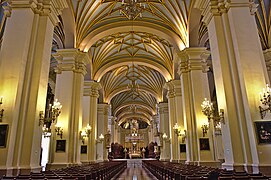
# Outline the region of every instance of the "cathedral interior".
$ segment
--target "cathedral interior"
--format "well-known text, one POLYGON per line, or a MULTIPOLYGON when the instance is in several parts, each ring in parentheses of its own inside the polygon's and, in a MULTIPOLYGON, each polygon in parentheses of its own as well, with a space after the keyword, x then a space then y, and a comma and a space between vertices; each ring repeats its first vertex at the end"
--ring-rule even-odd
MULTIPOLYGON (((12 175, 56 169, 94 163, 136 159, 155 159, 159 161, 244 171, 254 173, 262 172, 271 176, 271 90, 269 86, 271 75, 271 2, 267 0, 1 0, 0 19, 0 162, 0 175, 12 175)), ((145 166, 152 166, 145 162, 145 166)))

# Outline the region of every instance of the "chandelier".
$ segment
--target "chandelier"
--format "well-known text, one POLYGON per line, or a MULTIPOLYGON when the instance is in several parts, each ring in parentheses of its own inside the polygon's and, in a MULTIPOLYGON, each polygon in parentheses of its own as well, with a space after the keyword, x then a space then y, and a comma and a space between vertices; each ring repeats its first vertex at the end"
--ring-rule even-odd
POLYGON ((265 88, 263 88, 263 90, 264 91, 260 92, 260 98, 261 104, 265 107, 259 106, 259 107, 261 118, 262 119, 266 116, 266 112, 269 112, 267 111, 271 112, 271 100, 270 93, 271 95, 271 90, 268 84, 267 83, 265 88))
POLYGON ((145 4, 142 4, 146 1, 142 0, 122 0, 121 3, 120 9, 120 13, 121 15, 125 15, 127 19, 131 20, 135 20, 138 17, 140 17, 141 19, 143 11, 146 9, 145 4))
MULTIPOLYGON (((208 117, 208 127, 210 122, 212 119, 214 124, 215 130, 217 130, 221 129, 221 123, 225 124, 224 115, 224 110, 222 109, 220 109, 219 113, 214 107, 213 102, 212 104, 210 101, 205 98, 201 105, 203 114, 208 117)), ((205 131, 209 130, 207 128, 202 126, 202 129, 205 131)))
POLYGON ((60 102, 56 99, 53 104, 54 105, 50 104, 49 103, 49 107, 45 109, 45 115, 43 111, 40 111, 39 116, 39 125, 43 125, 43 127, 42 129, 44 137, 50 137, 51 135, 51 124, 55 122, 60 114, 62 106, 60 102))

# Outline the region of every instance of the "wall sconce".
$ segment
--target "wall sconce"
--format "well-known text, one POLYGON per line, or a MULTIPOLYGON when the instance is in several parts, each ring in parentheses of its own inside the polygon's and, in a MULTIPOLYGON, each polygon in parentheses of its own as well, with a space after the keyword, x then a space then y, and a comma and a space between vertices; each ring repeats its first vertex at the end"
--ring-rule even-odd
POLYGON ((63 134, 63 129, 61 125, 60 124, 56 124, 55 127, 55 131, 57 134, 58 135, 59 135, 62 140, 63 134))
POLYGON ((50 137, 49 134, 51 134, 51 124, 56 121, 57 121, 58 116, 60 115, 62 106, 60 102, 59 103, 57 99, 54 102, 53 107, 50 103, 48 108, 46 108, 45 113, 45 115, 43 111, 40 111, 39 116, 39 125, 43 125, 43 131, 44 137, 50 137))
POLYGON ((85 138, 90 136, 91 130, 92 129, 90 125, 88 123, 87 126, 83 129, 85 130, 80 131, 80 139, 81 139, 83 144, 84 144, 85 138))
POLYGON ((201 105, 203 114, 208 117, 208 121, 210 124, 210 120, 213 120, 214 122, 214 126, 217 126, 218 123, 222 123, 225 124, 224 115, 224 110, 222 109, 221 108, 219 112, 218 113, 215 109, 212 102, 211 104, 210 101, 205 98, 201 105))
POLYGON ((170 142, 171 139, 169 138, 168 137, 166 133, 165 133, 162 135, 163 141, 168 142, 170 142))
POLYGON ((0 99, 0 110, 1 108, 0 113, 0 121, 1 123, 4 115, 4 109, 1 109, 2 103, 3 105, 3 96, 1 96, 0 99))
POLYGON ((266 88, 263 88, 263 92, 260 92, 260 98, 261 104, 265 106, 265 108, 264 108, 260 106, 259 107, 261 118, 262 119, 266 116, 266 112, 270 111, 271 113, 271 98, 270 96, 271 90, 268 84, 266 84, 266 88))
POLYGON ((186 136, 186 130, 182 130, 184 131, 182 134, 182 131, 180 127, 180 125, 179 127, 177 123, 175 123, 174 127, 173 125, 174 132, 176 135, 182 137, 182 143, 184 143, 186 136))
POLYGON ((204 124, 200 127, 202 128, 203 136, 204 138, 207 133, 209 128, 209 125, 208 124, 204 124))
POLYGON ((102 143, 104 139, 104 135, 102 134, 101 134, 96 141, 96 143, 102 143))

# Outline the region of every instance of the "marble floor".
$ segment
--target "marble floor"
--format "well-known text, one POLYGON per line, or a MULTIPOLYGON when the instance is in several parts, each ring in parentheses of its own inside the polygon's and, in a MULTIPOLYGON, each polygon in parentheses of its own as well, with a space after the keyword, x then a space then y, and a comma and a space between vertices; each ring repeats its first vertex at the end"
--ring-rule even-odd
POLYGON ((156 180, 158 179, 154 176, 147 170, 141 167, 137 166, 133 167, 128 167, 117 177, 113 179, 116 180, 156 180))

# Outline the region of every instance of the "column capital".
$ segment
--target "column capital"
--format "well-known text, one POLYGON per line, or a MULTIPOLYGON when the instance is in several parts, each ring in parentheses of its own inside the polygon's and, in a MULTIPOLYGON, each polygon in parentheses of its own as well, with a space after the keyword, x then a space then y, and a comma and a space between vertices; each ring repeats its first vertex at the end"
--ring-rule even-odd
POLYGON ((168 113, 168 103, 159 103, 158 106, 158 112, 161 116, 161 114, 165 114, 168 113))
POLYGON ((55 69, 56 73, 61 74, 63 70, 64 71, 72 71, 76 73, 82 73, 84 76, 87 72, 86 69, 86 65, 89 61, 90 62, 88 54, 80 51, 77 49, 60 49, 56 51, 58 52, 54 54, 53 55, 56 60, 57 60, 58 64, 56 68, 55 69))
POLYGON ((89 96, 98 98, 99 96, 99 91, 102 87, 100 83, 93 81, 85 81, 84 84, 84 94, 85 96, 89 96))
POLYGON ((97 110, 99 114, 100 113, 104 115, 108 116, 109 112, 109 107, 111 107, 107 104, 98 104, 97 110))
POLYGON ((62 14, 63 9, 68 8, 68 4, 67 4, 66 0, 48 0, 44 1, 32 0, 10 0, 9 3, 11 10, 13 9, 17 9, 30 8, 32 9, 34 13, 38 14, 41 16, 48 16, 53 24, 54 25, 58 25, 56 24, 60 21, 59 20, 58 16, 62 14))
POLYGON ((173 98, 177 96, 181 96, 181 84, 180 80, 173 80, 171 81, 170 81, 166 83, 165 82, 164 88, 168 90, 167 97, 169 98, 173 98))
POLYGON ((206 73, 208 71, 209 67, 207 64, 207 60, 210 55, 210 51, 206 50, 208 49, 204 47, 195 47, 190 48, 187 48, 182 51, 178 53, 178 63, 179 65, 178 70, 178 74, 181 75, 182 73, 186 73, 195 70, 200 70, 204 73, 206 73))
POLYGON ((271 71, 271 48, 264 50, 263 53, 265 59, 266 65, 268 71, 271 71))
POLYGON ((220 16, 224 13, 228 12, 229 9, 239 7, 237 8, 243 7, 247 7, 250 9, 251 15, 254 15, 257 10, 257 4, 250 0, 197 0, 199 1, 195 1, 194 8, 200 9, 202 12, 203 19, 202 20, 207 26, 211 20, 214 16, 220 16))

